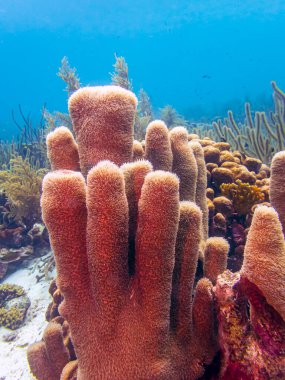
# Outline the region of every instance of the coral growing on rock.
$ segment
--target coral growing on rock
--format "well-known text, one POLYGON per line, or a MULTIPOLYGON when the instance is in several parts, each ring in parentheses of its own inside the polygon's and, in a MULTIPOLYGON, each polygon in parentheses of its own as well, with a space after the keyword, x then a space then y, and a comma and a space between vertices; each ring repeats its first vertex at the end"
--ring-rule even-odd
POLYGON ((30 301, 28 297, 27 297, 23 288, 19 286, 10 284, 2 284, 0 287, 0 325, 14 330, 20 327, 23 323, 28 309, 30 305, 30 301))

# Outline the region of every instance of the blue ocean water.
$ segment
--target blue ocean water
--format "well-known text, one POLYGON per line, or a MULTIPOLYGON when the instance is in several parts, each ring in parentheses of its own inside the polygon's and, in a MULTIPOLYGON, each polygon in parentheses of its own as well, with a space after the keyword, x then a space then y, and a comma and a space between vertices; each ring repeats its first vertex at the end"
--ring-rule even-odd
POLYGON ((242 113, 244 101, 250 101, 257 110, 271 105, 271 92, 270 81, 275 80, 280 87, 285 89, 285 52, 282 45, 285 32, 285 2, 281 0, 262 1, 206 0, 153 1, 149 0, 138 2, 129 1, 53 0, 48 1, 36 0, 0 0, 0 57, 1 79, 0 106, 0 139, 10 138, 17 133, 17 128, 13 123, 10 112, 20 104, 26 114, 30 112, 33 120, 39 120, 41 107, 45 102, 49 111, 66 111, 66 94, 63 90, 64 85, 56 75, 62 57, 67 56, 71 65, 77 67, 82 84, 109 84, 115 54, 126 57, 135 92, 144 87, 149 95, 156 110, 170 103, 189 120, 208 120, 217 116, 224 116, 229 107, 238 113, 242 113))

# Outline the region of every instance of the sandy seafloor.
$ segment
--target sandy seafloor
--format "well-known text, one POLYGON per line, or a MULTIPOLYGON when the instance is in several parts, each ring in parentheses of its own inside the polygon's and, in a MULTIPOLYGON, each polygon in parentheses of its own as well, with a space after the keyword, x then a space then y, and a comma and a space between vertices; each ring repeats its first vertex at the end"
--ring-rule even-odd
MULTIPOLYGON (((27 294, 31 301, 31 305, 27 313, 24 325, 16 330, 11 330, 1 327, 0 330, 0 380, 29 380, 34 379, 30 372, 26 356, 27 346, 32 343, 41 340, 43 331, 47 324, 45 317, 45 313, 48 305, 51 301, 51 297, 48 291, 50 282, 42 278, 38 283, 36 277, 38 275, 37 264, 41 259, 38 258, 22 264, 20 269, 6 277, 3 283, 8 283, 20 285, 26 290, 27 294), (15 338, 9 342, 5 341, 10 334, 15 334, 15 338)), ((53 272, 51 278, 56 274, 53 272)))

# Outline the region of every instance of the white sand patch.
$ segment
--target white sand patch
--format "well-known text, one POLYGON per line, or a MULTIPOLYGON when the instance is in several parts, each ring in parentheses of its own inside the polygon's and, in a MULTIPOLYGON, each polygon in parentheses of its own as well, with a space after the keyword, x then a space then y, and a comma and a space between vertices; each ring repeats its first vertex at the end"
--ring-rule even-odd
MULTIPOLYGON (((45 317, 45 313, 48 305, 51 301, 51 297, 48 291, 50 281, 42 279, 38 283, 36 277, 39 273, 38 270, 33 270, 42 259, 38 258, 34 260, 26 262, 26 267, 20 269, 6 277, 4 283, 16 284, 22 286, 26 291, 31 303, 25 321, 24 326, 14 331, 4 328, 0 328, 0 380, 30 380, 35 378, 30 373, 26 355, 27 346, 37 341, 41 340, 43 331, 47 324, 45 317), (11 341, 7 342, 7 336, 13 337, 15 334, 15 338, 11 341)), ((51 276, 55 275, 54 271, 51 276)))

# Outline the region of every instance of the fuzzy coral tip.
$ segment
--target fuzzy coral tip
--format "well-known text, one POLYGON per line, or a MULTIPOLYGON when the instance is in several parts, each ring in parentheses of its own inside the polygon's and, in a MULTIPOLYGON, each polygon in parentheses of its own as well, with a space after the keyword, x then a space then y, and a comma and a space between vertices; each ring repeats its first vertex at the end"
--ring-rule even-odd
POLYGON ((71 95, 69 99, 68 104, 69 111, 80 102, 84 99, 99 99, 102 101, 116 97, 120 97, 124 99, 133 103, 134 107, 137 107, 138 101, 134 93, 119 86, 109 85, 111 86, 104 86, 84 87, 79 89, 71 95))

